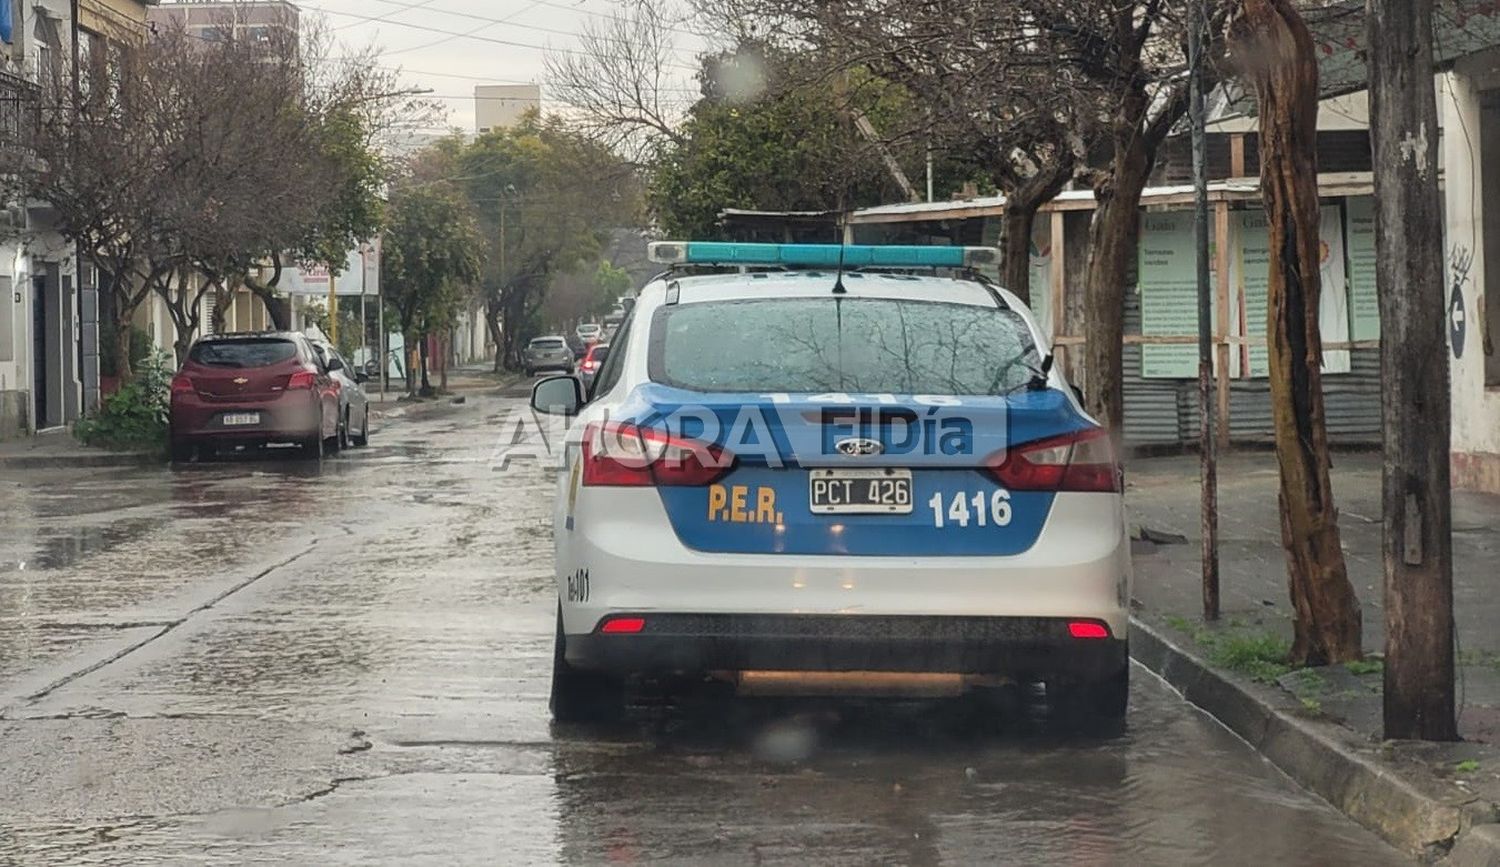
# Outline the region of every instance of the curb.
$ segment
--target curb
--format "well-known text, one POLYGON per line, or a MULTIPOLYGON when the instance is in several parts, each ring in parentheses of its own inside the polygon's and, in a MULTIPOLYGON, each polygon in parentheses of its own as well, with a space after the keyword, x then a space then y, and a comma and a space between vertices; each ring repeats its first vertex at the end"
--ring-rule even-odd
POLYGON ((1375 755, 1374 748, 1340 726, 1298 715, 1289 705, 1279 706, 1269 689, 1261 690, 1226 676, 1168 638, 1157 629, 1132 616, 1131 656, 1176 689, 1188 700, 1240 736, 1283 773, 1398 849, 1431 859, 1451 853, 1451 867, 1500 866, 1500 828, 1492 807, 1457 793, 1447 797, 1403 776, 1399 769, 1375 755))
POLYGON ((166 461, 162 455, 151 452, 81 452, 76 454, 21 455, 11 456, 0 456, 0 470, 15 469, 114 468, 165 465, 166 461))

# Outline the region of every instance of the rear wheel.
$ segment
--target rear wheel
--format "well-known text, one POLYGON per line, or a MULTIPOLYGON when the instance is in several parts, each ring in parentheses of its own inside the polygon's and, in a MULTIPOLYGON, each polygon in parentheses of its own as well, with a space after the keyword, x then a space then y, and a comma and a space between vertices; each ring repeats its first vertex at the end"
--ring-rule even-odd
POLYGON ((196 455, 197 449, 195 445, 190 442, 174 439, 170 443, 170 458, 173 463, 187 463, 192 461, 196 455))
POLYGON ((618 720, 623 716, 625 699, 623 680, 606 674, 577 669, 567 663, 565 656, 565 638, 559 603, 554 646, 554 658, 549 705, 554 721, 562 723, 597 723, 618 720))
POLYGON ((1054 716, 1059 717, 1068 725, 1088 733, 1104 736, 1121 734, 1125 727, 1129 690, 1129 664, 1117 672, 1097 679, 1056 683, 1048 682, 1049 698, 1052 703, 1054 716))
POLYGON ((314 460, 320 460, 324 453, 324 440, 322 436, 322 423, 320 418, 318 425, 312 433, 299 443, 303 458, 314 460))
POLYGON ((369 437, 369 411, 367 406, 363 414, 363 420, 357 435, 351 435, 351 441, 354 446, 361 447, 367 445, 369 437))
POLYGON ((342 450, 349 447, 351 439, 349 424, 349 410, 344 410, 343 418, 336 436, 337 449, 342 450))

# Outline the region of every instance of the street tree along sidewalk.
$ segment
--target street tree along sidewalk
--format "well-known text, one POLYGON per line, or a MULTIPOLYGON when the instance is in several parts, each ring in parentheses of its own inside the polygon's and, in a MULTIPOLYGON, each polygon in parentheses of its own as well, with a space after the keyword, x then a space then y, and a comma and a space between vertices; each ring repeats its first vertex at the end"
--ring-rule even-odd
MULTIPOLYGON (((472 209, 458 190, 448 183, 406 182, 392 187, 381 265, 382 288, 408 350, 417 345, 421 354, 421 385, 428 388, 426 337, 452 325, 460 308, 473 295, 480 276, 482 241, 472 209)), ((418 375, 406 364, 407 394, 416 396, 418 375)))
POLYGON ((1268 228, 1267 341, 1276 450, 1280 471, 1280 510, 1293 612, 1294 637, 1289 660, 1296 665, 1328 665, 1362 658, 1361 611, 1344 563, 1329 476, 1329 457, 1321 377, 1319 204, 1317 182, 1316 124, 1318 108, 1318 66, 1309 29, 1288 0, 1244 0, 1243 15, 1237 22, 1234 51, 1257 93, 1262 193, 1268 228))
POLYGON ((384 167, 374 150, 375 137, 389 124, 418 110, 391 88, 395 80, 364 54, 333 60, 317 27, 304 27, 298 36, 276 27, 254 41, 226 32, 208 40, 177 27, 165 27, 108 62, 102 55, 83 67, 78 82, 59 81, 43 91, 53 99, 23 148, 8 150, 1 171, 20 193, 52 204, 61 230, 100 271, 100 290, 113 314, 118 372, 129 377, 128 334, 133 313, 152 291, 162 296, 176 325, 178 360, 201 328, 201 301, 211 291, 223 301, 231 284, 245 284, 264 299, 277 327, 287 327, 282 305, 274 303, 275 283, 285 260, 343 263, 345 252, 378 228, 384 167), (268 282, 256 276, 267 262, 273 275, 268 282))
POLYGON ((1446 337, 1442 227, 1443 217, 1438 185, 1438 123, 1432 79, 1433 0, 1368 0, 1366 20, 1370 87, 1369 96, 1376 208, 1376 278, 1381 327, 1383 466, 1383 554, 1385 581, 1386 653, 1384 676, 1384 736, 1456 741, 1451 517, 1449 350, 1446 337))

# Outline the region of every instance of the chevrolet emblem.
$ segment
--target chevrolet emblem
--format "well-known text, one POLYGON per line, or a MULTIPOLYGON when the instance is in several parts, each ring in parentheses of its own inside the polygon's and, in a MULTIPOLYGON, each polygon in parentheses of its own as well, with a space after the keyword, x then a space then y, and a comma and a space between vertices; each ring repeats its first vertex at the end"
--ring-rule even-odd
POLYGON ((235 384, 239 385, 243 385, 247 383, 248 379, 244 377, 237 377, 232 380, 235 384))

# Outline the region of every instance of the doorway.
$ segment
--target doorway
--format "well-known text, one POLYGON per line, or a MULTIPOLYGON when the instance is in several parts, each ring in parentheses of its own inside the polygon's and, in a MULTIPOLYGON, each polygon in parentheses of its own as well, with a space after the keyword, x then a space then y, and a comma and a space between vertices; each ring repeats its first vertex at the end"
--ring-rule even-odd
POLYGON ((50 426, 50 416, 48 402, 48 357, 49 353, 46 291, 47 283, 45 276, 38 275, 32 278, 32 320, 33 348, 32 366, 33 374, 32 392, 33 400, 33 428, 40 429, 50 426))

